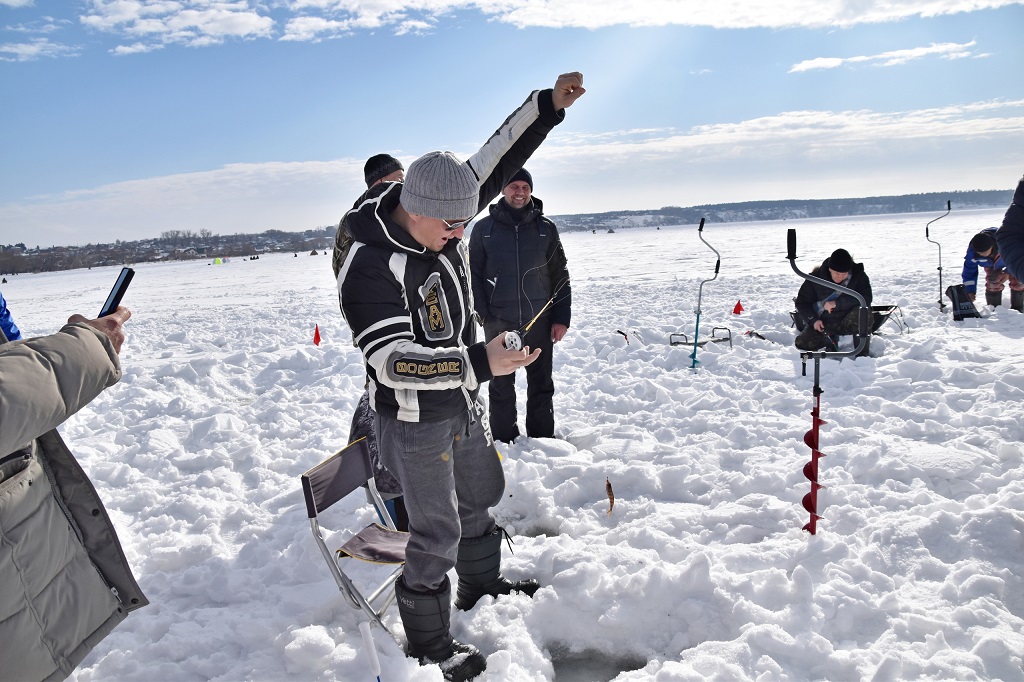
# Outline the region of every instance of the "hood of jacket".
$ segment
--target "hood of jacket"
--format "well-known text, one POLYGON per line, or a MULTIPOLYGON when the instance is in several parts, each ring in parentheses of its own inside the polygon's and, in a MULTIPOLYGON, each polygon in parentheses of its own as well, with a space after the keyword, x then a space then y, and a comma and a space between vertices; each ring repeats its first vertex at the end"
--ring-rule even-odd
MULTIPOLYGON (((398 206, 403 184, 399 182, 377 184, 365 192, 343 219, 342 226, 355 241, 368 245, 427 259, 435 258, 436 254, 417 242, 407 230, 393 220, 391 216, 398 206)), ((461 240, 450 239, 441 253, 446 253, 457 246, 461 240)))

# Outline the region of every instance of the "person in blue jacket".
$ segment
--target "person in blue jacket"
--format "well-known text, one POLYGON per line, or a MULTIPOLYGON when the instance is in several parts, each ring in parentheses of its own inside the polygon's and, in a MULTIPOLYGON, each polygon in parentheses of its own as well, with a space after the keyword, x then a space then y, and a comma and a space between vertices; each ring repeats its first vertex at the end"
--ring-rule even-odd
POLYGON ((21 331, 15 323, 5 300, 0 292, 0 331, 2 331, 3 336, 6 341, 14 341, 22 339, 21 331))
POLYGON ((978 282, 979 266, 985 270, 985 289, 986 303, 993 307, 1001 305, 1003 289, 1008 282, 1011 290, 1011 308, 1024 312, 1024 284, 1006 270, 1006 265, 1000 255, 996 237, 997 227, 990 227, 976 234, 971 240, 965 255, 962 277, 964 287, 971 301, 975 300, 978 282))
POLYGON ((1011 203, 996 234, 999 252, 1002 256, 1007 270, 1010 274, 1019 279, 1024 279, 1024 177, 1018 184, 1011 203))

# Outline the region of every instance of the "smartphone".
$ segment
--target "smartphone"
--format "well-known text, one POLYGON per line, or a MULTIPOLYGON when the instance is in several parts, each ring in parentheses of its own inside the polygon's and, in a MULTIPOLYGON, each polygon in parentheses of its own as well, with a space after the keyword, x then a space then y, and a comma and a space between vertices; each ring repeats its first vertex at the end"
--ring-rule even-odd
POLYGON ((121 271, 100 312, 99 317, 103 317, 108 315, 115 311, 119 305, 134 275, 134 270, 125 266, 121 271))

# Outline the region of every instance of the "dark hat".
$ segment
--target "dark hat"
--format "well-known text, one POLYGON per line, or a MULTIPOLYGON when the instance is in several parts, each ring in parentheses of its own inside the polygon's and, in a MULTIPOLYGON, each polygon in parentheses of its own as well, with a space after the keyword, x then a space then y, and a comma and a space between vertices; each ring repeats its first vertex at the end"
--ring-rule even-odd
POLYGON ((525 181, 529 186, 532 193, 534 187, 533 184, 532 175, 524 168, 522 168, 514 174, 505 184, 505 186, 517 181, 525 181))
POLYGON ((828 267, 836 272, 849 273, 852 269, 854 262, 849 252, 844 249, 836 249, 831 255, 828 260, 828 267))
POLYGON ((368 188, 382 178, 398 170, 404 170, 403 166, 399 160, 387 154, 378 154, 369 158, 364 165, 364 178, 368 188))
POLYGON ((980 232, 971 239, 970 244, 975 254, 988 251, 990 249, 994 248, 998 249, 996 239, 988 232, 980 232))

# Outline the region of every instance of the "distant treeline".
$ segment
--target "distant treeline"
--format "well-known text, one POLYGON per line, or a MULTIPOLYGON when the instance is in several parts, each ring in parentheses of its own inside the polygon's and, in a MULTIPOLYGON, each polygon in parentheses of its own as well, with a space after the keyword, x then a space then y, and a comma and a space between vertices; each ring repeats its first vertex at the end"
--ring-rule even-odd
MULTIPOLYGON (((711 223, 737 222, 939 211, 945 211, 947 201, 951 202, 953 210, 1005 207, 1012 201, 1013 189, 962 191, 845 199, 758 201, 680 207, 671 206, 658 209, 550 216, 562 231, 572 231, 668 225, 697 224, 702 218, 711 223)), ((70 247, 28 248, 24 242, 0 247, 0 274, 36 272, 153 261, 243 256, 267 252, 305 252, 332 248, 336 226, 328 226, 297 232, 271 230, 256 234, 217 235, 208 230, 174 230, 163 232, 159 238, 70 247)))
POLYGON ((171 260, 188 260, 246 256, 269 252, 307 252, 329 248, 333 241, 336 229, 333 225, 299 232, 271 230, 256 234, 218 235, 209 230, 171 230, 161 233, 159 238, 80 246, 29 248, 24 242, 0 247, 0 274, 53 271, 171 260))
POLYGON ((696 224, 703 218, 710 223, 759 221, 808 218, 819 218, 938 211, 945 211, 948 200, 954 210, 983 208, 1008 207, 1012 199, 1013 189, 1003 190, 980 190, 842 199, 756 201, 681 207, 670 206, 654 210, 616 211, 603 213, 550 216, 562 231, 688 224, 696 224))

